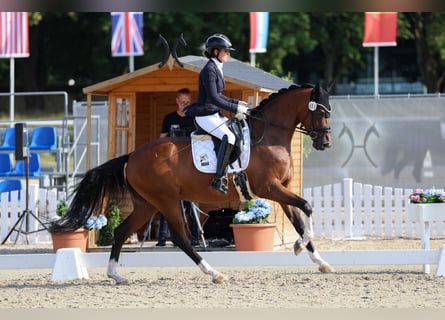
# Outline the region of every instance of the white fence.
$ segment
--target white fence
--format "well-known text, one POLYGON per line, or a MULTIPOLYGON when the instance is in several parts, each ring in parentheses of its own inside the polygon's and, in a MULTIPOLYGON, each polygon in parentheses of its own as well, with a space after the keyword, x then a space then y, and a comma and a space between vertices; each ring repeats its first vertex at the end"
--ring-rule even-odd
POLYGON ((42 223, 46 226, 51 221, 57 218, 56 211, 58 201, 61 197, 65 197, 65 193, 52 190, 40 189, 35 185, 29 185, 28 212, 32 212, 25 215, 26 207, 26 193, 25 189, 21 190, 20 201, 18 196, 19 191, 11 191, 11 201, 8 201, 8 193, 2 193, 0 200, 0 242, 6 241, 21 244, 34 244, 51 242, 51 238, 48 231, 45 230, 41 223, 36 220, 33 215, 37 216, 42 223), (23 218, 16 226, 16 223, 23 214, 23 218), (14 231, 10 231, 15 225, 14 231))
MULTIPOLYGON (((344 238, 357 238, 369 236, 380 237, 422 237, 421 225, 408 221, 406 207, 409 202, 408 197, 413 190, 369 185, 354 182, 350 179, 345 179, 342 183, 311 188, 305 188, 303 195, 313 206, 313 228, 315 237, 344 238)), ((66 195, 62 192, 58 193, 54 190, 39 189, 31 184, 28 208, 43 221, 48 222, 57 217, 55 213, 58 200, 66 195)), ((8 202, 7 193, 1 194, 0 207, 0 242, 6 238, 11 228, 23 213, 25 209, 25 191, 22 190, 21 201, 18 200, 18 191, 12 192, 11 197, 11 202, 8 202)), ((19 233, 18 243, 41 243, 51 241, 47 230, 26 235, 15 231, 10 236, 8 241, 14 241, 19 233)), ((445 235, 444 221, 431 222, 431 237, 441 237, 445 235)), ((40 224, 30 215, 28 231, 34 231, 41 228, 40 224)))
MULTIPOLYGON (((310 202, 313 207, 313 228, 315 237, 356 238, 367 236, 384 237, 422 237, 422 230, 420 225, 409 221, 407 217, 407 207, 412 189, 404 189, 369 185, 355 182, 351 179, 345 179, 342 183, 304 189, 303 197, 310 202)), ((444 236, 444 224, 441 220, 431 224, 431 236, 444 236)))

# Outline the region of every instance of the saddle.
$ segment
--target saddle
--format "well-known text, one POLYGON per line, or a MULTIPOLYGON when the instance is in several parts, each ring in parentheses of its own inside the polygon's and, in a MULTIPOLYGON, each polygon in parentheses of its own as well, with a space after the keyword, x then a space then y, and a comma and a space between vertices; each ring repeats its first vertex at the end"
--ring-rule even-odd
MULTIPOLYGON (((201 128, 195 123, 197 130, 193 131, 191 135, 192 152, 193 162, 197 170, 206 173, 215 173, 217 160, 216 155, 221 143, 221 140, 209 134, 201 128)), ((235 135, 236 137, 236 141, 230 157, 230 161, 228 169, 229 173, 241 171, 247 167, 250 156, 250 135, 249 128, 245 120, 240 120, 235 117, 228 120, 228 126, 235 135)))

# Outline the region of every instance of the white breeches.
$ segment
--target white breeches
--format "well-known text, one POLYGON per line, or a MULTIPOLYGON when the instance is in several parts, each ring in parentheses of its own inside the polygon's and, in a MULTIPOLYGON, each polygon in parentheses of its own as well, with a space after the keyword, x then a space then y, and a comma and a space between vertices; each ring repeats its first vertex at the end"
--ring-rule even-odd
POLYGON ((227 135, 229 144, 234 145, 236 140, 235 136, 226 125, 227 117, 222 116, 218 113, 207 116, 200 116, 195 117, 195 121, 196 121, 198 125, 210 134, 220 139, 222 139, 224 135, 227 135))

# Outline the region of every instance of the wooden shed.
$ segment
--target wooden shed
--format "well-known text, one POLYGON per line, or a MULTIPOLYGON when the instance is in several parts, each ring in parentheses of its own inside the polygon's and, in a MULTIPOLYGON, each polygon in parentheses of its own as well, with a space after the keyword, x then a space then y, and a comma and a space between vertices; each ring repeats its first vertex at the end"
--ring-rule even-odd
MULTIPOLYGON (((189 88, 192 93, 192 101, 197 100, 198 80, 199 73, 207 61, 207 58, 193 55, 179 57, 177 61, 171 55, 165 64, 159 63, 83 88, 83 92, 87 95, 87 121, 89 122, 87 136, 87 148, 89 148, 91 140, 91 107, 94 96, 108 96, 108 160, 130 152, 146 142, 158 138, 160 133, 163 118, 168 113, 176 110, 176 91, 182 88, 189 88)), ((225 89, 224 94, 230 97, 252 102, 256 106, 263 99, 282 88, 289 87, 292 83, 233 58, 229 59, 224 65, 225 89)), ((296 133, 292 144, 294 165, 296 174, 292 186, 294 191, 301 194, 302 184, 301 174, 302 164, 302 139, 301 134, 296 133)), ((239 206, 239 202, 235 203, 224 203, 211 207, 200 207, 204 211, 215 210, 229 207, 234 208, 239 206)), ((282 223, 282 228, 286 224, 282 218, 282 212, 277 217, 277 221, 282 223)), ((90 150, 87 149, 87 168, 90 168, 90 150)))

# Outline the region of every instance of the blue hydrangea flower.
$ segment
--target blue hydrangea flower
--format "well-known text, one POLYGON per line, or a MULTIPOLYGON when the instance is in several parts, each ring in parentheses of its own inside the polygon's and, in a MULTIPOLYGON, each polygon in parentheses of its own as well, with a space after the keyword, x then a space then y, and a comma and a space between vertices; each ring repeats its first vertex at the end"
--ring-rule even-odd
POLYGON ((268 217, 272 209, 272 205, 268 203, 265 199, 258 198, 255 200, 249 200, 246 204, 244 210, 238 212, 234 217, 232 222, 236 224, 254 224, 269 223, 268 217))
POLYGON ((85 225, 86 228, 90 230, 93 229, 95 229, 99 230, 102 228, 107 224, 107 220, 106 216, 102 215, 90 217, 87 221, 85 225))

